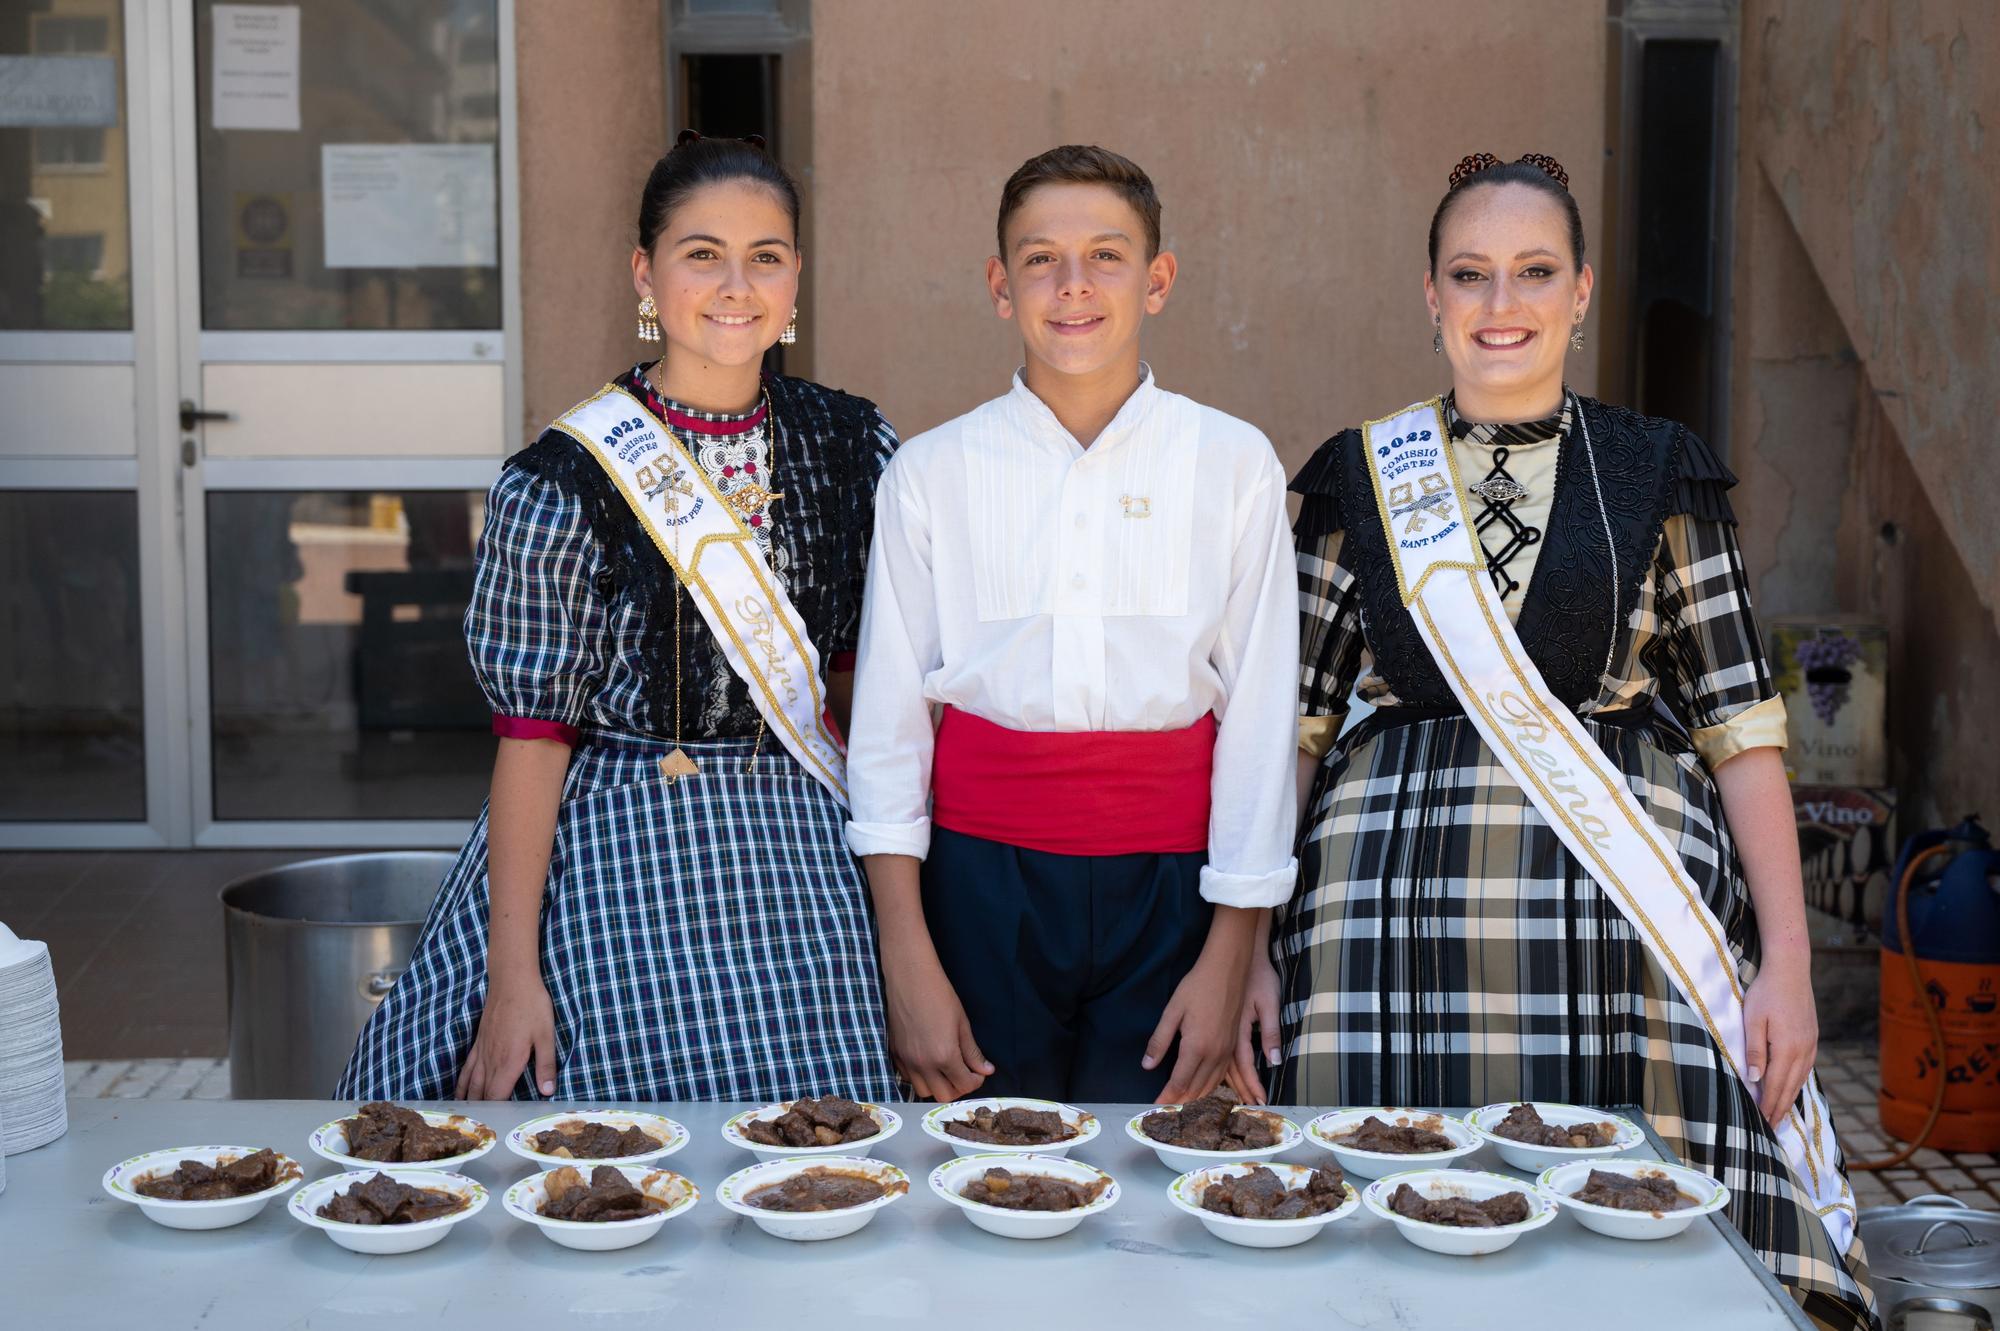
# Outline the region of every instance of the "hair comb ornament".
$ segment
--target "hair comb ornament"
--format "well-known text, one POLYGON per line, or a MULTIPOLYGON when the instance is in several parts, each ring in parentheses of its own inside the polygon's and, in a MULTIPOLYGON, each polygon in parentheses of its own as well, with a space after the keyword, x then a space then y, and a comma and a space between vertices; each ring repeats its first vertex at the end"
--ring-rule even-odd
POLYGON ((1455 188, 1467 179, 1485 170, 1501 165, 1500 159, 1490 153, 1480 152, 1466 155, 1449 175, 1448 188, 1455 188))
POLYGON ((1520 162, 1539 168, 1566 190, 1569 184, 1569 179, 1566 171, 1558 161, 1550 155, 1539 153, 1528 153, 1516 160, 1520 162))
POLYGON ((690 128, 679 131, 675 141, 675 148, 685 147, 691 144, 701 142, 704 136, 697 130, 690 128))

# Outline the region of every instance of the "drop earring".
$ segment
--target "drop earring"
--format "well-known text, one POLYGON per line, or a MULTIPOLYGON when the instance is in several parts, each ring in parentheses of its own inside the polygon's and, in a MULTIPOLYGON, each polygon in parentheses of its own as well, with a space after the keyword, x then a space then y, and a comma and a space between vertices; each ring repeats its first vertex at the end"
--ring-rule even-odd
POLYGON ((798 340, 797 317, 798 311, 795 307, 785 328, 778 339, 780 344, 786 346, 795 345, 798 340))
POLYGON ((1580 315, 1574 325, 1569 341, 1570 349, 1582 352, 1584 345, 1584 335, 1582 331, 1582 319, 1580 315))
POLYGON ((652 343, 660 342, 661 334, 657 319, 657 308, 653 296, 649 293, 639 301, 638 308, 637 339, 643 342, 652 343))
POLYGON ((1434 319, 1433 350, 1434 354, 1441 355, 1443 351, 1443 344, 1441 328, 1441 317, 1434 319))

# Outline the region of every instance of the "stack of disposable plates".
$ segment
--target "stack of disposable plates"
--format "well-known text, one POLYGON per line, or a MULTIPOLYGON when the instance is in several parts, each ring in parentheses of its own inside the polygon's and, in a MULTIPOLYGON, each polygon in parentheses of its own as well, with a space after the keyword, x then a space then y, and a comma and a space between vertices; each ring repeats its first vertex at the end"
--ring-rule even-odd
POLYGON ((57 994, 47 946, 41 942, 21 940, 0 923, 0 1153, 11 1155, 32 1149, 60 1137, 66 1130, 66 1110, 57 994))

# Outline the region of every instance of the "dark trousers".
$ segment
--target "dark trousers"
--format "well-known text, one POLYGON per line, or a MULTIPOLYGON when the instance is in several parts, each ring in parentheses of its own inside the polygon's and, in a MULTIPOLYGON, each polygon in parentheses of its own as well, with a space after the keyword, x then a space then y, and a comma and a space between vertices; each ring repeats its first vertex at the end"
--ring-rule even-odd
POLYGON ((1198 893, 1204 852, 1085 857, 1027 850, 938 828, 922 869, 922 898, 930 933, 981 1050, 997 1070, 975 1095, 1018 1095, 1078 1102, 1151 1103, 1168 1082, 1178 1045, 1151 1072, 1139 1066, 1147 1043, 1177 985, 1199 958, 1213 909, 1198 893))

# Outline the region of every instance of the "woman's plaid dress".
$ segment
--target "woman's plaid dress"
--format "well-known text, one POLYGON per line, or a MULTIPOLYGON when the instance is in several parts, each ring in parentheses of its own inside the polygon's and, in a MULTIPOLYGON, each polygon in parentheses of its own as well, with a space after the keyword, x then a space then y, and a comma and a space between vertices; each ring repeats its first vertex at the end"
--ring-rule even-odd
MULTIPOLYGON (((845 808, 778 743, 758 733, 758 715, 691 602, 674 632, 678 583, 594 458, 553 429, 509 462, 490 493, 467 632, 474 667, 505 733, 559 735, 575 745, 561 798, 540 927, 542 972, 557 1017, 557 1099, 590 1101, 775 1100, 832 1092, 870 1100, 893 1098, 867 890, 844 842, 845 808), (674 748, 676 691, 682 693, 683 746, 702 771, 670 785, 658 764, 674 748)), ((654 396, 639 366, 619 379, 705 458, 713 452, 720 486, 746 465, 783 498, 771 510, 771 561, 825 661, 852 652, 858 627, 875 481, 896 440, 871 403, 794 379, 766 381, 767 408, 740 418, 693 417, 654 396)), ((487 985, 488 829, 484 812, 432 905, 407 971, 365 1027, 336 1094, 343 1098, 448 1099, 477 1030, 487 985)), ((515 1098, 535 1098, 525 1071, 515 1098)))
MULTIPOLYGON (((1554 833, 1461 711, 1400 604, 1358 431, 1323 444, 1291 487, 1305 497, 1296 529, 1303 604, 1301 716, 1342 714, 1366 650, 1374 662, 1361 694, 1378 707, 1324 758, 1305 812, 1299 892, 1273 926, 1283 994, 1284 1058, 1272 1094, 1277 1103, 1445 1106, 1534 1099, 1592 1105, 1640 1104, 1680 1156, 1712 1173, 1732 1190, 1731 1219, 1809 1314, 1825 1327, 1868 1327, 1872 1314, 1857 1277, 1859 1243, 1844 1261, 1806 1199, 1749 1091, 1724 1067, 1700 1020, 1650 957, 1624 917, 1554 833)), ((1602 480, 1602 509, 1575 428, 1562 433, 1552 512, 1516 628, 1557 697, 1574 708, 1672 842, 1726 931, 1745 985, 1754 977, 1760 938, 1715 783, 1686 732, 1719 726, 1773 696, 1725 493, 1735 478, 1685 428, 1581 399, 1602 480)))

